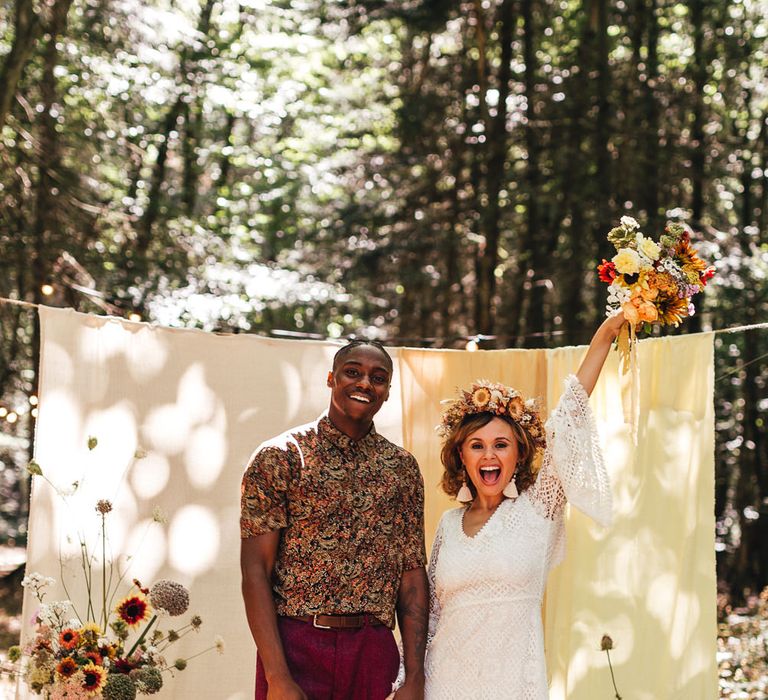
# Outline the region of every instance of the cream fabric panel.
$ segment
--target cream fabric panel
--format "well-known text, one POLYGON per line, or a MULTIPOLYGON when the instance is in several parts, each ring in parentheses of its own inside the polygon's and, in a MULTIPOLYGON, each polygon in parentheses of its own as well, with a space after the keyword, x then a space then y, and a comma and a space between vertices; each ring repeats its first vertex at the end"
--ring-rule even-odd
MULTIPOLYGON (((239 484, 248 456, 262 440, 317 417, 328 405, 327 373, 336 348, 333 344, 268 339, 247 335, 220 336, 190 330, 174 330, 45 307, 40 309, 42 336, 40 403, 36 440, 36 460, 53 483, 65 489, 76 479, 83 483, 66 508, 39 477, 33 481, 28 548, 28 572, 39 571, 60 580, 57 554, 78 555, 77 539, 68 543, 67 537, 84 531, 92 548, 97 541, 98 523, 94 505, 99 498, 112 499, 116 509, 108 515, 111 552, 132 556, 126 579, 136 576, 146 585, 160 578, 174 578, 190 588, 193 609, 205 620, 200 634, 190 634, 169 648, 171 661, 211 645, 215 633, 225 637, 225 656, 211 652, 192 661, 156 698, 252 699, 255 655, 241 602, 239 560, 239 484), (167 525, 151 524, 155 504, 169 514, 167 525), (89 435, 98 436, 99 446, 89 454, 85 444, 89 435), (137 462, 132 457, 139 447, 148 455, 137 462)), ((400 389, 396 376, 390 400, 378 415, 377 430, 402 445, 400 389)), ((72 558, 66 566, 70 595, 75 602, 83 600, 84 589, 74 581, 80 565, 72 558)), ((29 620, 37 606, 26 595, 22 619, 29 620)), ((46 600, 58 600, 67 597, 59 587, 46 600)))
MULTIPOLYGON (((568 547, 566 559, 550 576, 545 607, 545 628, 552 700, 591 700, 614 697, 605 655, 599 648, 601 636, 609 632, 617 647, 611 655, 620 693, 637 700, 707 700, 717 698, 715 649, 714 471, 713 358, 711 333, 689 336, 641 341, 640 346, 642 397, 638 447, 633 447, 623 417, 616 352, 611 352, 591 401, 603 444, 614 497, 615 526, 605 531, 575 510, 568 515, 568 547)), ((401 354, 405 446, 418 457, 427 485, 426 515, 428 543, 443 510, 457 505, 440 492, 439 441, 433 430, 440 413, 439 401, 478 378, 502 381, 554 407, 561 394, 565 375, 576 370, 587 348, 573 347, 556 350, 479 352, 403 350, 401 354)))

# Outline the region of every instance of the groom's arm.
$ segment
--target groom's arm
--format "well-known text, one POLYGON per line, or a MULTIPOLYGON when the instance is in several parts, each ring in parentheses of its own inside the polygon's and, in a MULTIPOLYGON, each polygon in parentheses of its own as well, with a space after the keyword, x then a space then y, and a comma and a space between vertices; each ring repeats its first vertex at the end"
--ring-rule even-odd
POLYGON ((427 639, 429 600, 428 585, 425 568, 419 567, 402 572, 397 601, 397 616, 402 638, 405 673, 405 682, 395 695, 398 700, 422 699, 424 691, 424 659, 427 639))
POLYGON ((290 674, 279 634, 271 581, 279 543, 280 530, 241 539, 241 556, 242 592, 248 624, 263 664, 268 685, 270 697, 293 698, 306 700, 306 696, 295 683, 290 674))

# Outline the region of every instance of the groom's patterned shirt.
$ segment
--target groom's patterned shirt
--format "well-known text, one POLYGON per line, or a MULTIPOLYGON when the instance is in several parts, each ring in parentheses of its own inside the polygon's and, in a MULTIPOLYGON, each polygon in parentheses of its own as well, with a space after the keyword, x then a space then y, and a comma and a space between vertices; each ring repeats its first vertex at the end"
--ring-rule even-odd
POLYGON ((317 421, 292 430, 261 445, 253 455, 243 477, 241 492, 241 538, 282 529, 273 579, 273 590, 278 614, 288 616, 369 613, 394 628, 396 599, 402 572, 426 565, 423 514, 423 482, 415 457, 372 430, 357 443, 338 430, 326 416, 317 421))

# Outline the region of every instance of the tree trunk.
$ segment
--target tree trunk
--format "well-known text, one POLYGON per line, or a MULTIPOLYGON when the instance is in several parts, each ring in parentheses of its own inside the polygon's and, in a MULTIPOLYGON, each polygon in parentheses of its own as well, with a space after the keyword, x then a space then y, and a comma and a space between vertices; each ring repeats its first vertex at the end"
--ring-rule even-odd
POLYGON ((648 223, 648 232, 652 235, 658 235, 660 219, 659 204, 659 110, 655 92, 659 74, 658 65, 658 53, 659 25, 657 15, 657 0, 649 0, 648 13, 648 26, 646 74, 644 89, 644 111, 645 121, 644 142, 643 207, 647 211, 648 223))
MULTIPOLYGON (((17 0, 14 13, 14 39, 10 51, 6 56, 0 69, 0 130, 2 130, 10 111, 13 99, 22 76, 25 65, 33 53, 36 43, 42 35, 44 28, 42 20, 34 11, 34 4, 32 0, 17 0)), ((68 8, 72 0, 67 0, 65 4, 68 8)))
MULTIPOLYGON (((481 211, 480 231, 485 240, 484 250, 479 259, 477 304, 477 331, 482 334, 493 334, 495 325, 493 308, 496 291, 496 271, 501 227, 499 197, 505 178, 505 167, 508 146, 507 119, 507 104, 511 75, 512 45, 515 24, 512 0, 503 0, 499 15, 499 39, 501 47, 501 62, 498 78, 499 95, 496 115, 486 128, 487 138, 486 144, 487 150, 486 202, 481 211)), ((486 95, 481 93, 481 103, 486 103, 486 95)))
POLYGON ((703 10, 704 0, 691 0, 690 7, 694 54, 692 65, 693 96, 690 154, 692 191, 691 208, 692 213, 691 222, 694 229, 700 229, 704 210, 705 146, 704 121, 704 104, 703 99, 707 76, 707 62, 704 52, 704 23, 703 10))

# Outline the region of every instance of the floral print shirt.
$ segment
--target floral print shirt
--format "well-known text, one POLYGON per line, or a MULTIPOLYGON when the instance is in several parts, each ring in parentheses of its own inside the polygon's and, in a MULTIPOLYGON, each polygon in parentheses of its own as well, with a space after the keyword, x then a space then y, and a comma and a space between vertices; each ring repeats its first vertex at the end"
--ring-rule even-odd
POLYGON ((393 629, 397 595, 402 572, 425 565, 423 481, 415 457, 372 430, 357 443, 336 428, 325 415, 317 421, 292 430, 261 445, 253 455, 242 479, 240 533, 243 539, 278 529, 282 530, 273 577, 273 591, 278 615, 339 614, 370 613, 393 629))

